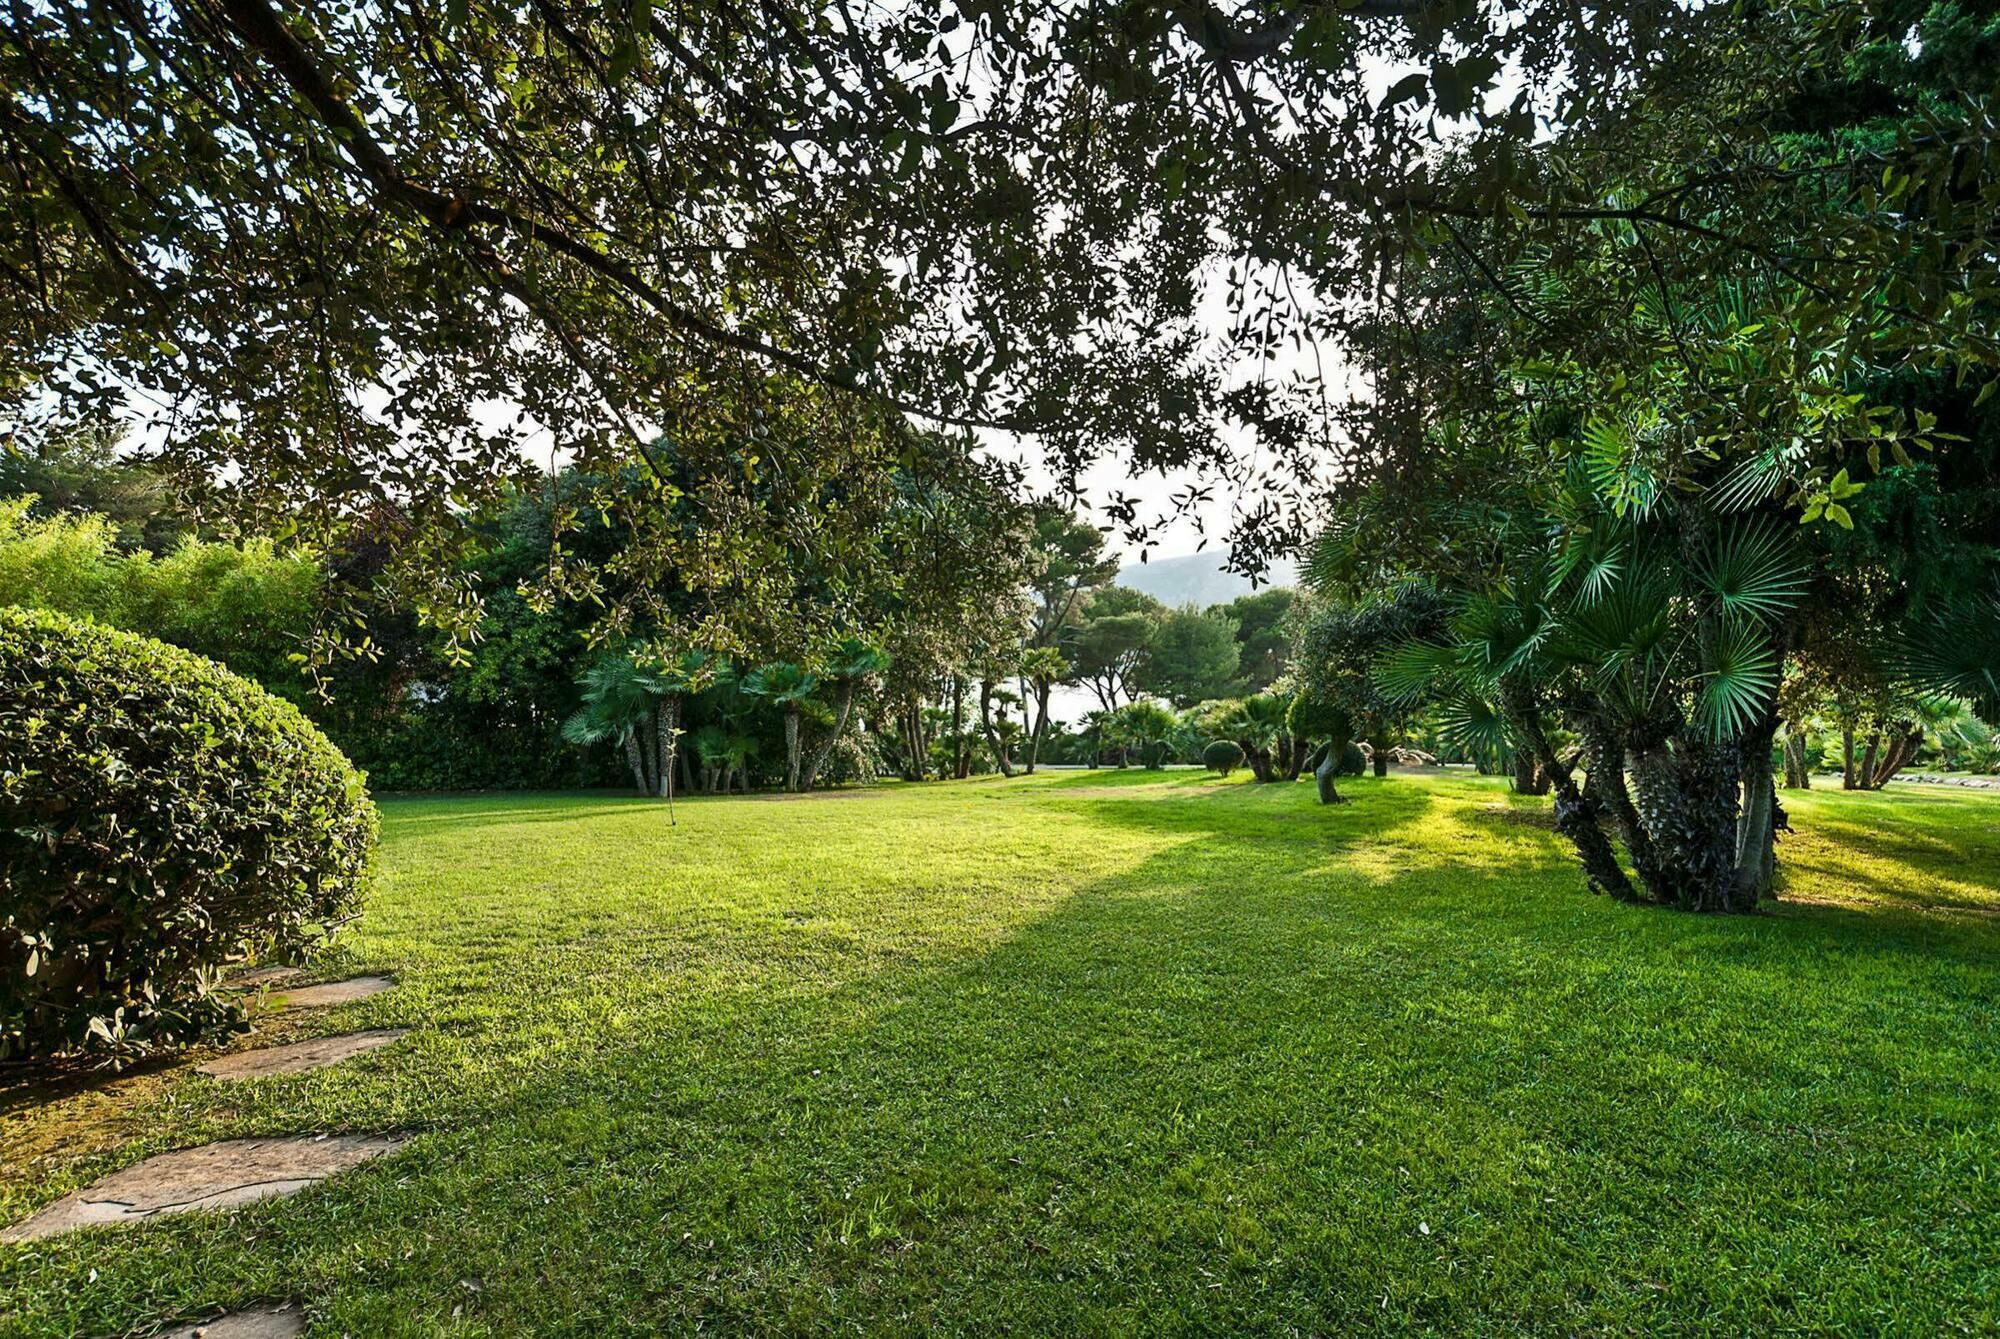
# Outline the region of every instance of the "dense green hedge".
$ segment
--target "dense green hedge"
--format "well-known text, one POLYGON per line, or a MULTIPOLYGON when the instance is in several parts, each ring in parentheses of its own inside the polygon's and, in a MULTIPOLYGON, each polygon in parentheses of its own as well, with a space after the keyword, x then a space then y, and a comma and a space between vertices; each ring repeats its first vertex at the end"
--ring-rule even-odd
POLYGON ((80 1051, 122 1058, 181 1043, 233 1017, 231 1004, 214 992, 224 963, 247 952, 291 953, 327 936, 359 912, 377 821, 359 773, 296 709, 208 660, 166 644, 48 612, 0 607, 0 1057, 80 1051))
POLYGON ((1246 756, 1241 746, 1233 740, 1219 738, 1209 743, 1203 751, 1202 762, 1207 769, 1227 776, 1234 770, 1244 765, 1246 756))

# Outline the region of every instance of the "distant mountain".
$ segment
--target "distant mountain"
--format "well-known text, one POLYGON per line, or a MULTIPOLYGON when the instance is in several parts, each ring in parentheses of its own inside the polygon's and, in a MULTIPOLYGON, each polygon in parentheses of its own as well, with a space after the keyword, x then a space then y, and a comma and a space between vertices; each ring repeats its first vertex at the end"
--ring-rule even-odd
MULTIPOLYGON (((1224 555, 1220 552, 1204 552, 1174 557, 1153 557, 1147 562, 1128 561, 1121 567, 1115 583, 1148 594, 1171 607, 1191 603, 1201 606, 1224 603, 1251 592, 1251 583, 1246 577, 1223 570, 1224 555)), ((1295 584, 1295 566, 1287 559, 1274 562, 1261 589, 1295 584)))

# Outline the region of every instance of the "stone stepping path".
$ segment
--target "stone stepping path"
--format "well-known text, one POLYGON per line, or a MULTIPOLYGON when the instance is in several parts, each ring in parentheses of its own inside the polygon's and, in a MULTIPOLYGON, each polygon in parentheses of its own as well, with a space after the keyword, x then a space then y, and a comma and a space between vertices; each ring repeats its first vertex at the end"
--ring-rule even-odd
POLYGON ((232 1082, 313 1071, 390 1044, 408 1034, 409 1029, 379 1029, 308 1040, 286 1045, 229 1054, 197 1066, 197 1072, 232 1082))
POLYGON ((231 988, 256 988, 281 984, 303 975, 302 969, 288 966, 268 966, 253 969, 231 977, 224 984, 231 988))
POLYGON ((273 1008, 294 1007, 325 1007, 365 1000, 395 986, 395 978, 387 976, 361 976, 345 980, 271 992, 271 1004, 273 1008))
POLYGON ((305 1320, 302 1310, 290 1303, 280 1306, 254 1308, 230 1313, 212 1320, 169 1331, 163 1339, 292 1339, 304 1333, 305 1320))
POLYGON ((400 1148, 408 1139, 397 1136, 336 1135, 241 1139, 156 1155, 58 1200, 0 1234, 0 1242, 33 1240, 96 1224, 140 1222, 159 1215, 202 1209, 231 1207, 298 1192, 319 1181, 400 1148))

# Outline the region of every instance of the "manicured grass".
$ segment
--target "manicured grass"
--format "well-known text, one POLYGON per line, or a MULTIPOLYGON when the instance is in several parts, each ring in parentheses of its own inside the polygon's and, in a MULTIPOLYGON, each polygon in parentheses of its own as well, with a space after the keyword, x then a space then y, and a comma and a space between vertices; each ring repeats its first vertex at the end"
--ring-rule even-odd
POLYGON ((1001 1333, 1626 1331, 1930 1333, 1993 1327, 2000 1288, 2000 794, 1790 795, 1789 901, 1770 917, 1709 919, 1618 906, 1587 895, 1537 802, 1473 777, 1344 782, 1354 804, 1321 810, 1310 789, 1135 772, 1062 774, 846 795, 683 801, 674 827, 658 804, 604 796, 413 799, 385 804, 384 884, 339 967, 398 973, 395 992, 321 1017, 276 1019, 263 1037, 413 1025, 402 1044, 322 1074, 229 1088, 179 1067, 5 1110, 0 1215, 9 1219, 143 1154, 218 1138, 315 1130, 414 1130, 411 1150, 290 1201, 0 1249, 0 1329, 20 1334, 102 1333, 262 1297, 307 1298, 318 1334, 637 1335, 690 1330, 1001 1333))

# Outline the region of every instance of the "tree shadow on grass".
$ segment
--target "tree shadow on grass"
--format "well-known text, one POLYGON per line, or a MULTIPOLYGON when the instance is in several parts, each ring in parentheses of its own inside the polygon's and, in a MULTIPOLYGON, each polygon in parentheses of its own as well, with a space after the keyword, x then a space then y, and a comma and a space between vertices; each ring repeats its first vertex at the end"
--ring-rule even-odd
MULTIPOLYGON (((264 1294, 319 1298, 328 1324, 365 1334, 477 1327, 563 1336, 690 1330, 1101 1333, 1762 1327, 1892 1311, 1920 1330, 1978 1314, 1978 1236, 1955 1228, 2000 1208, 1987 1176, 1996 1075, 1990 937, 1937 929, 1965 958, 1946 962, 1851 921, 1677 917, 1589 898, 1555 835, 1392 780, 1331 811, 1269 787, 1223 803, 1104 799, 1089 809, 1102 822, 1171 838, 1134 867, 1076 888, 974 951, 942 957, 855 958, 824 980, 680 1001, 605 1032, 559 1038, 513 1081, 462 1084, 411 1153, 277 1210, 164 1223, 47 1257, 32 1283, 78 1329, 108 1329, 264 1294), (1712 1269, 1718 1252, 1756 1269, 1712 1269)), ((26 1270, 0 1263, 0 1286, 23 1286, 26 1270)))

